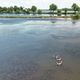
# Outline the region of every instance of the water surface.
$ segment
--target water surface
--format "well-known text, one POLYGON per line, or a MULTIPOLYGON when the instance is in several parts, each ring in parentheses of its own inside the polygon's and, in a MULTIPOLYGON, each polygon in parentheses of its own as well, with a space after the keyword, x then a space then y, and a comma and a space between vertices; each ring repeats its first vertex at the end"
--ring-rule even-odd
POLYGON ((3 18, 5 19, 0 19, 0 80, 77 80, 75 79, 80 80, 80 21, 76 21, 68 19, 47 19, 40 20, 42 19, 23 19, 13 18, 15 19, 3 18), (54 57, 57 53, 58 54, 62 56, 63 60, 64 61, 62 66, 56 66, 55 60, 54 57))

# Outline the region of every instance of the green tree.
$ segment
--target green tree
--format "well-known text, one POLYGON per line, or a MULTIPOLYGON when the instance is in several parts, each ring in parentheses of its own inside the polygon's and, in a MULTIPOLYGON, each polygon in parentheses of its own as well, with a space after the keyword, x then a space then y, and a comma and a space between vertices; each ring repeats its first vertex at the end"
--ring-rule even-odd
POLYGON ((37 7, 36 6, 32 6, 31 9, 31 10, 33 13, 34 15, 37 9, 37 7))
POLYGON ((31 9, 29 7, 26 12, 28 14, 30 14, 31 9))
POLYGON ((73 3, 72 8, 73 9, 75 14, 77 13, 75 12, 79 10, 79 6, 75 3, 73 3))
POLYGON ((41 12, 40 8, 37 12, 38 14, 42 14, 42 10, 41 12))
POLYGON ((53 15, 54 15, 54 11, 57 10, 57 5, 53 4, 52 3, 49 7, 49 10, 52 11, 53 11, 53 15))
POLYGON ((16 6, 14 6, 13 10, 14 8, 14 13, 16 14, 20 14, 20 8, 16 6))
POLYGON ((64 14, 66 17, 68 9, 67 8, 63 8, 64 14))
POLYGON ((2 7, 0 7, 0 13, 2 13, 2 7))
POLYGON ((57 15, 60 16, 61 16, 61 10, 59 8, 57 11, 57 15))
POLYGON ((14 8, 11 6, 7 8, 7 13, 11 13, 9 14, 14 13, 14 8))
POLYGON ((3 13, 7 13, 7 7, 3 7, 3 13))
POLYGON ((22 6, 21 6, 17 9, 19 9, 19 13, 22 14, 24 10, 22 6))
POLYGON ((19 9, 22 11, 23 9, 22 5, 19 9))

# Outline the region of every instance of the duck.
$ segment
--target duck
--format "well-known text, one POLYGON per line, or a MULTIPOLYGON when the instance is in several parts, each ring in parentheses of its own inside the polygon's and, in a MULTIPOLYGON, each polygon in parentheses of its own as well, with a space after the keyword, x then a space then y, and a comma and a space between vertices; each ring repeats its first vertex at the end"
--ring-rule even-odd
POLYGON ((58 55, 56 55, 55 59, 56 57, 56 64, 59 66, 63 64, 63 62, 62 58, 58 55))

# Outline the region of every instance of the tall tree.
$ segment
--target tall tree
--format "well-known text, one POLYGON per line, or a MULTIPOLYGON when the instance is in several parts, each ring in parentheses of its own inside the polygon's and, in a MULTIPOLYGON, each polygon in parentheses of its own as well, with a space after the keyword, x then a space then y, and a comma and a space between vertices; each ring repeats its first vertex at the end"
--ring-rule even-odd
POLYGON ((68 9, 67 8, 63 8, 64 14, 66 17, 68 9))
POLYGON ((37 9, 37 7, 36 6, 32 6, 31 9, 31 10, 33 13, 34 15, 37 9))
POLYGON ((14 6, 14 13, 16 14, 20 14, 20 8, 16 6, 14 6))
POLYGON ((9 14, 14 13, 14 9, 11 5, 10 7, 8 7, 7 13, 11 13, 9 14))
POLYGON ((49 10, 53 11, 53 15, 54 13, 54 11, 57 10, 57 5, 53 4, 52 3, 49 7, 49 10))
POLYGON ((28 7, 26 13, 29 14, 30 14, 31 9, 29 8, 28 7))
POLYGON ((73 3, 72 8, 73 9, 75 14, 77 13, 75 12, 79 10, 79 6, 75 3, 73 3))
POLYGON ((22 6, 20 6, 19 9, 20 14, 22 14, 24 10, 22 6))

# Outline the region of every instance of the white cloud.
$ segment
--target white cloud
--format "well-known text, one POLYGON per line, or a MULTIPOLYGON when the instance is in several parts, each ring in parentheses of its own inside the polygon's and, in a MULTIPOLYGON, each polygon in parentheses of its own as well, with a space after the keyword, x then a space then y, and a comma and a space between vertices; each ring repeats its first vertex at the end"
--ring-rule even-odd
POLYGON ((14 6, 14 5, 27 7, 31 7, 33 5, 37 6, 39 8, 48 8, 51 3, 54 3, 58 5, 59 7, 60 8, 65 7, 69 7, 73 4, 71 3, 77 3, 79 6, 80 0, 0 0, 0 6, 14 6))

